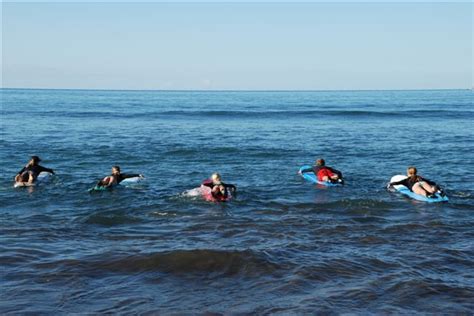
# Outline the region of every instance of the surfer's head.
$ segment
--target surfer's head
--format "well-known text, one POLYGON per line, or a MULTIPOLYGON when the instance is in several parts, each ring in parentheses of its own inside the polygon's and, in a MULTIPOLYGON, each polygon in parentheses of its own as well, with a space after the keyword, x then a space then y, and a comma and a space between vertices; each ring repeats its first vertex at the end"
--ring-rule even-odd
POLYGON ((37 165, 41 160, 38 156, 34 155, 35 156, 31 156, 31 158, 29 162, 30 165, 37 165))
POLYGON ((214 184, 220 184, 221 182, 221 175, 218 173, 213 173, 211 177, 212 180, 214 184))
POLYGON ((113 166, 112 169, 112 174, 115 175, 120 174, 120 167, 118 166, 113 166))
POLYGON ((412 166, 411 166, 407 168, 407 176, 411 177, 415 177, 417 175, 417 171, 416 167, 412 166))
POLYGON ((316 160, 316 165, 319 166, 325 166, 325 160, 321 158, 316 160))

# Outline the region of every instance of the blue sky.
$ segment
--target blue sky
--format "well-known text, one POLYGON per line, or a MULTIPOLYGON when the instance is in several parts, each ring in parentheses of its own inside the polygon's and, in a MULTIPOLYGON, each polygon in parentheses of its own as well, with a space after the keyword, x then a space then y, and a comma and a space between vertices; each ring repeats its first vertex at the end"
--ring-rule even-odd
POLYGON ((323 90, 328 89, 411 89, 472 88, 473 58, 472 3, 297 3, 127 3, 123 2, 89 3, 17 3, 2 4, 2 87, 41 88, 141 89, 323 90))

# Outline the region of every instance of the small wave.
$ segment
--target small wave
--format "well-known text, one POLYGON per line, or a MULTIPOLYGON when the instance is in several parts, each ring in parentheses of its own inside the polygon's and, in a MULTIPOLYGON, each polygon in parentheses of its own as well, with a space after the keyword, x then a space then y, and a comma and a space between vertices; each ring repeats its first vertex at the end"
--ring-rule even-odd
POLYGON ((429 111, 423 110, 395 111, 378 111, 356 110, 319 110, 278 110, 256 111, 239 111, 217 110, 211 111, 205 110, 197 111, 175 110, 147 114, 153 117, 164 117, 168 116, 175 117, 217 117, 240 118, 281 118, 286 119, 289 117, 331 117, 374 118, 407 117, 408 114, 411 117, 441 117, 445 118, 449 116, 459 117, 472 115, 473 111, 459 111, 443 110, 429 111))
POLYGON ((307 279, 311 280, 326 281, 341 278, 345 279, 357 277, 364 275, 368 275, 376 271, 383 272, 389 269, 400 266, 397 264, 374 258, 368 258, 357 260, 348 260, 339 258, 337 259, 332 259, 309 266, 299 268, 296 274, 307 279))
POLYGON ((232 276, 236 275, 251 276, 260 276, 265 274, 269 274, 277 270, 278 266, 274 263, 264 254, 257 253, 251 250, 239 251, 211 250, 212 249, 198 249, 194 250, 179 250, 111 259, 112 254, 105 254, 98 259, 96 256, 92 259, 86 260, 63 260, 46 263, 37 264, 37 268, 50 269, 58 269, 64 273, 72 272, 77 269, 84 270, 81 273, 97 274, 104 270, 112 272, 123 273, 128 273, 147 272, 154 271, 178 275, 187 274, 217 274, 223 276, 232 276))
POLYGON ((461 299, 472 299, 474 295, 474 289, 471 287, 449 285, 428 279, 411 279, 403 282, 398 282, 390 287, 387 291, 389 293, 395 297, 397 297, 399 301, 406 303, 412 302, 418 298, 424 297, 435 296, 443 297, 447 292, 451 296, 461 299))
POLYGON ((173 217, 177 216, 177 213, 175 212, 158 211, 157 211, 154 211, 150 213, 151 216, 158 217, 173 217))
MULTIPOLYGON (((344 199, 332 201, 327 201, 322 197, 317 196, 315 200, 316 203, 304 202, 299 202, 293 205, 294 209, 311 212, 320 211, 338 210, 338 212, 354 213, 355 215, 360 214, 364 214, 368 212, 381 212, 389 210, 393 207, 393 203, 390 203, 385 201, 373 199, 344 199)), ((272 201, 271 206, 287 207, 289 206, 278 202, 272 201)))
POLYGON ((225 275, 235 275, 240 274, 248 276, 255 276, 270 273, 277 269, 276 264, 272 263, 265 255, 256 253, 250 250, 242 251, 227 251, 219 250, 199 249, 197 250, 181 250, 130 257, 103 264, 103 268, 115 271, 128 271, 132 272, 141 271, 149 271, 153 270, 175 274, 198 273, 219 273, 225 275))
POLYGON ((92 224, 97 225, 108 226, 106 227, 112 226, 128 224, 132 224, 141 222, 142 221, 138 218, 122 214, 115 214, 111 215, 101 214, 96 214, 89 216, 85 221, 86 224, 92 224))
POLYGON ((3 248, 2 246, 0 253, 1 253, 0 258, 0 264, 3 266, 8 266, 6 265, 14 266, 20 263, 27 263, 36 260, 54 256, 51 252, 48 252, 30 248, 3 248))
POLYGON ((287 119, 288 117, 315 118, 320 117, 363 118, 395 118, 400 117, 407 118, 446 117, 468 117, 473 115, 474 111, 448 110, 387 110, 383 111, 353 110, 324 110, 320 109, 312 110, 273 110, 259 111, 237 110, 223 110, 168 110, 152 112, 147 112, 131 113, 125 112, 103 111, 48 111, 37 114, 50 118, 55 116, 59 117, 80 118, 124 118, 129 119, 133 118, 146 119, 173 118, 217 118, 221 117, 230 118, 259 118, 287 119))

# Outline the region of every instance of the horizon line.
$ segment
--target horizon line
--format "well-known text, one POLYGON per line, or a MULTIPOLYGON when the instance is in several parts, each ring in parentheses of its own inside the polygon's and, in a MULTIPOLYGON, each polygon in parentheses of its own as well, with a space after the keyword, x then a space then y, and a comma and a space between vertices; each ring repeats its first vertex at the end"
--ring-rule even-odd
POLYGON ((0 87, 1 90, 42 90, 65 91, 106 91, 115 92, 119 91, 134 92, 329 92, 333 91, 346 92, 383 91, 435 91, 474 90, 474 86, 471 88, 398 88, 392 89, 388 88, 380 89, 124 89, 92 88, 46 88, 0 87))

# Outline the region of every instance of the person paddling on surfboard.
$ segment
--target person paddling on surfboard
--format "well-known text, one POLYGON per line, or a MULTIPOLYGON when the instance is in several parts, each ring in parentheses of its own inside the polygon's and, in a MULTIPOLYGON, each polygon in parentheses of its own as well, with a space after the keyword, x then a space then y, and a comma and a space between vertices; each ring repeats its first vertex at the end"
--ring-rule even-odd
POLYGON ((317 177, 318 181, 322 181, 334 183, 342 183, 344 182, 342 174, 340 171, 325 165, 325 160, 319 157, 316 161, 316 165, 310 168, 300 170, 301 175, 302 173, 313 172, 317 177))
POLYGON ((16 184, 23 185, 33 185, 36 180, 41 172, 48 172, 52 174, 55 174, 53 169, 48 168, 38 165, 41 160, 38 156, 32 156, 27 165, 20 170, 15 177, 16 184))
POLYGON ((388 184, 387 188, 390 188, 395 185, 402 185, 406 187, 411 191, 417 194, 431 198, 436 198, 435 194, 438 193, 442 196, 446 195, 441 188, 434 182, 422 177, 417 175, 417 171, 416 167, 410 166, 407 170, 407 177, 403 180, 395 182, 392 182, 388 184))
POLYGON ((118 184, 124 180, 124 179, 138 177, 143 178, 145 177, 141 174, 122 174, 119 166, 113 166, 111 175, 104 178, 97 183, 97 186, 106 188, 111 187, 118 184))
POLYGON ((213 173, 210 179, 207 179, 202 182, 202 185, 211 188, 211 193, 214 198, 219 201, 225 201, 229 196, 231 193, 234 197, 237 189, 235 185, 231 184, 226 184, 222 182, 221 175, 218 173, 213 173))

